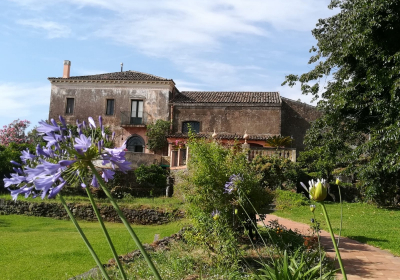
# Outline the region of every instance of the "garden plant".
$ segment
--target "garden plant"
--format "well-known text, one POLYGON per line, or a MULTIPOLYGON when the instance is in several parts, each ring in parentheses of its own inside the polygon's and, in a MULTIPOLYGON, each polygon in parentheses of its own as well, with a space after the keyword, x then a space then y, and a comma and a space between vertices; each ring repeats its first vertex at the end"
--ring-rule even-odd
POLYGON ((115 172, 111 169, 118 169, 123 172, 130 170, 130 162, 125 160, 125 147, 115 148, 106 148, 110 140, 105 133, 101 117, 99 117, 99 126, 101 130, 101 138, 95 138, 96 125, 93 118, 89 117, 87 127, 84 122, 78 125, 78 137, 73 137, 72 131, 67 128, 64 120, 60 115, 60 124, 52 119, 50 124, 42 121, 37 129, 38 132, 44 134, 43 138, 47 143, 46 147, 36 146, 36 154, 32 154, 29 150, 22 151, 21 158, 23 165, 13 161, 15 173, 11 173, 11 177, 3 180, 6 188, 10 189, 12 197, 16 199, 21 194, 37 196, 39 191, 41 198, 54 198, 58 195, 64 207, 102 273, 105 279, 110 279, 98 257, 67 205, 61 193, 66 184, 74 185, 78 184, 85 189, 116 261, 123 280, 127 278, 103 221, 89 189, 89 184, 97 188, 101 187, 114 207, 123 223, 143 255, 156 278, 161 279, 160 275, 130 225, 127 221, 115 200, 106 187, 105 182, 112 180, 115 172), (87 130, 91 131, 91 136, 87 136, 82 132, 87 130))

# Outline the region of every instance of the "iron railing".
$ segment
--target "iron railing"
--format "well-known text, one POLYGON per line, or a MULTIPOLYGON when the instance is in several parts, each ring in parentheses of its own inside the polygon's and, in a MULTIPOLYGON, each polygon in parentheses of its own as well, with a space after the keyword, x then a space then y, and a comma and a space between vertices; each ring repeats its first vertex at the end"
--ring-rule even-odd
POLYGON ((121 111, 121 125, 144 125, 148 124, 148 114, 144 112, 143 111, 142 117, 132 117, 132 112, 130 111, 121 111))

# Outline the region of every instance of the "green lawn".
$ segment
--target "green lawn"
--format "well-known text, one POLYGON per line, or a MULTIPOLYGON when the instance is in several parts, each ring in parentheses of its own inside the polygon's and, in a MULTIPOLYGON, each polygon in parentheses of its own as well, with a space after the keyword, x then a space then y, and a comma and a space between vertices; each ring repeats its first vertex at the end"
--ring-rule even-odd
MULTIPOLYGON (((343 203, 343 220, 342 235, 379 248, 388 250, 395 255, 400 256, 400 210, 382 209, 372 205, 359 203, 343 203)), ((310 220, 312 216, 308 206, 301 206, 288 210, 278 211, 274 213, 278 216, 305 223, 310 224, 310 220)), ((327 211, 329 215, 334 232, 338 235, 340 223, 340 204, 336 203, 326 203, 327 211)), ((316 219, 320 222, 323 229, 327 230, 324 215, 323 217, 321 208, 318 204, 315 213, 316 219)))
MULTIPOLYGON (((70 221, 58 220, 48 218, 11 215, 7 216, 0 216, 0 279, 28 279, 32 280, 39 279, 66 279, 84 272, 96 266, 82 239, 70 221)), ((102 262, 106 263, 112 256, 98 222, 90 222, 80 221, 81 226, 102 262)), ((166 225, 156 226, 144 226, 132 225, 142 243, 152 243, 155 234, 159 233, 163 238, 179 231, 181 227, 181 222, 174 222, 166 225)), ((119 223, 105 223, 119 255, 136 249, 133 241, 123 225, 119 223)))

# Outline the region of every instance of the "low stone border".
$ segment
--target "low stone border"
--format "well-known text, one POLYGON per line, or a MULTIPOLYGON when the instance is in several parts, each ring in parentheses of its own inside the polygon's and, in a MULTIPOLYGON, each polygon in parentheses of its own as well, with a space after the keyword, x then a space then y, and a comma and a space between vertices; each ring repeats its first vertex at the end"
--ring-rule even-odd
MULTIPOLYGON (((153 252, 157 250, 165 250, 171 242, 183 239, 183 234, 184 228, 181 231, 168 237, 155 241, 151 244, 143 244, 143 246, 147 252, 153 252)), ((98 267, 95 267, 84 273, 80 275, 73 277, 67 280, 78 280, 94 278, 101 278, 101 273, 98 267)), ((140 250, 135 250, 125 255, 119 256, 120 261, 124 263, 128 263, 133 262, 136 258, 140 256, 141 254, 140 250)), ((110 259, 107 264, 102 265, 105 267, 109 267, 116 266, 115 259, 110 259)))
MULTIPOLYGON (((15 201, 3 199, 0 199, 0 215, 6 215, 13 214, 22 215, 44 217, 49 217, 57 219, 69 219, 69 218, 63 206, 57 203, 53 203, 18 201, 20 200, 15 201)), ((171 212, 155 209, 135 209, 123 208, 121 209, 129 222, 132 223, 145 225, 154 224, 164 224, 184 217, 184 212, 177 210, 171 212)), ((77 219, 92 221, 96 221, 97 219, 93 210, 90 204, 82 204, 70 203, 67 205, 77 219)), ((121 222, 119 216, 111 205, 98 205, 100 213, 105 222, 121 222)))

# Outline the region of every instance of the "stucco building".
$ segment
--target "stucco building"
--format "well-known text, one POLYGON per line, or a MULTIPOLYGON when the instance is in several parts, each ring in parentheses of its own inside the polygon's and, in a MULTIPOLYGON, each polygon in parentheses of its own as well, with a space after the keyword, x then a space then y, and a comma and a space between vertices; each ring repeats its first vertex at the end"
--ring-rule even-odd
POLYGON ((170 146, 165 155, 171 156, 171 166, 185 165, 186 152, 184 147, 178 148, 176 143, 184 143, 189 126, 200 135, 214 137, 226 142, 235 140, 242 143, 247 142, 252 149, 268 149, 265 145, 265 140, 274 135, 291 136, 294 140, 292 144, 290 157, 295 158, 296 151, 304 149, 303 138, 312 121, 320 115, 313 106, 281 97, 278 92, 219 92, 179 91, 173 80, 135 71, 128 71, 82 76, 70 76, 71 61, 64 61, 63 77, 52 77, 48 78, 51 83, 51 95, 49 117, 56 119, 60 114, 70 123, 86 120, 88 116, 102 116, 105 125, 109 125, 116 134, 117 146, 126 140, 128 151, 139 153, 153 153, 146 148, 147 139, 146 134, 147 125, 159 119, 171 121, 172 125, 172 130, 168 139, 170 146), (246 132, 247 138, 243 139, 246 132))

